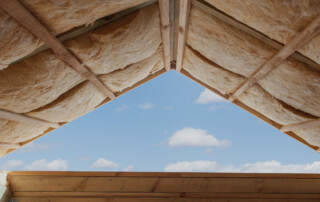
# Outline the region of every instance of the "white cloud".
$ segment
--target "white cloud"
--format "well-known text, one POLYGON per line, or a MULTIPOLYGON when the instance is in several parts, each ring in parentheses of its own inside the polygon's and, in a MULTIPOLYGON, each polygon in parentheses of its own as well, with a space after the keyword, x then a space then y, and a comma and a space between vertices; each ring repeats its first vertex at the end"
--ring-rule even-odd
POLYGON ((282 164, 277 161, 269 161, 253 163, 249 163, 238 166, 232 165, 233 164, 227 165, 221 165, 214 161, 204 161, 198 160, 200 161, 188 161, 180 162, 169 164, 164 168, 165 171, 170 172, 183 172, 181 171, 188 172, 233 172, 256 173, 320 173, 320 161, 316 161, 312 163, 308 164, 282 164))
POLYGON ((91 166, 91 168, 100 169, 109 169, 118 167, 119 166, 115 163, 111 161, 107 160, 103 158, 99 158, 98 160, 94 162, 91 166))
POLYGON ((143 103, 139 105, 140 108, 146 110, 150 109, 154 107, 154 105, 150 103, 143 103))
POLYGON ((117 108, 117 111, 122 112, 128 109, 129 107, 130 106, 124 104, 120 106, 117 108))
POLYGON ((67 171, 68 169, 68 164, 66 160, 58 159, 54 160, 50 162, 49 162, 45 159, 39 159, 41 160, 36 160, 29 164, 23 167, 24 170, 28 170, 33 171, 33 170, 46 171, 44 170, 53 171, 67 171))
POLYGON ((122 169, 122 171, 133 171, 134 170, 134 166, 132 165, 130 165, 122 169))
POLYGON ((196 103, 200 104, 204 104, 216 102, 227 102, 227 100, 226 100, 220 96, 207 89, 205 89, 205 90, 201 92, 200 96, 197 98, 196 103))
POLYGON ((168 140, 168 145, 172 147, 194 146, 201 147, 220 147, 229 146, 231 142, 227 140, 219 140, 215 137, 212 135, 208 134, 205 130, 192 128, 185 128, 183 129, 178 131, 173 134, 168 140))
POLYGON ((8 171, 13 170, 17 170, 23 166, 24 165, 24 161, 22 160, 10 160, 2 164, 0 168, 2 169, 0 170, 4 170, 8 171))
POLYGON ((34 152, 48 150, 59 145, 59 143, 37 143, 31 142, 20 149, 19 152, 23 153, 26 152, 34 152))
POLYGON ((41 160, 36 160, 30 163, 31 164, 27 164, 22 160, 10 160, 1 165, 0 169, 3 170, 11 171, 12 170, 24 170, 35 171, 33 170, 40 171, 66 171, 68 168, 68 164, 66 160, 58 159, 49 162, 45 159, 39 159, 41 160))

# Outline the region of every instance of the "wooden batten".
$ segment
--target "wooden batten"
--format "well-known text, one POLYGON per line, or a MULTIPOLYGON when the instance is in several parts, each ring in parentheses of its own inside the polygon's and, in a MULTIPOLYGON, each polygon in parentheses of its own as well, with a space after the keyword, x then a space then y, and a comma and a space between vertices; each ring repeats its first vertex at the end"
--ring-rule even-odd
POLYGON ((180 72, 182 68, 183 59, 185 47, 186 38, 188 29, 189 19, 190 8, 191 4, 191 0, 182 0, 184 1, 180 1, 179 18, 178 36, 177 51, 176 71, 180 72))
POLYGON ((112 91, 99 80, 97 76, 90 71, 82 64, 79 61, 58 39, 27 10, 19 1, 15 0, 0 0, 0 7, 3 9, 9 14, 18 22, 36 36, 47 44, 53 51, 57 57, 72 68, 82 76, 87 79, 99 90, 104 94, 112 99, 116 98, 112 91))
POLYGON ((173 12, 173 9, 170 9, 170 4, 169 0, 159 0, 158 3, 159 3, 161 27, 161 32, 163 49, 164 61, 166 71, 168 71, 171 69, 171 65, 172 57, 171 59, 172 54, 171 51, 173 50, 172 47, 172 42, 171 32, 174 30, 171 30, 171 23, 173 22, 170 22, 170 12, 173 12))
POLYGON ((319 126, 320 126, 320 119, 315 119, 317 120, 312 120, 298 123, 284 126, 279 129, 283 132, 287 132, 290 131, 303 129, 316 127, 319 126))
POLYGON ((60 125, 59 123, 55 123, 39 119, 24 115, 25 114, 20 114, 3 110, 0 109, 0 118, 16 121, 28 123, 36 125, 41 125, 53 128, 57 128, 61 126, 60 125))
POLYGON ((270 72, 277 67, 293 53, 308 42, 314 37, 318 34, 320 33, 320 15, 312 21, 305 29, 296 36, 288 43, 263 65, 251 76, 230 96, 229 101, 233 101, 249 88, 255 84, 256 82, 264 77, 270 72))

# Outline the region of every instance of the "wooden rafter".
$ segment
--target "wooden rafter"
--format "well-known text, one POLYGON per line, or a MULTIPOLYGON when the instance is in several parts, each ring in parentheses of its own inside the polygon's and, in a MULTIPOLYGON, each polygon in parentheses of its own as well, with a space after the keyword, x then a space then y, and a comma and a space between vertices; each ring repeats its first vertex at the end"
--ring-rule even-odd
POLYGON ((189 19, 190 8, 191 0, 182 0, 184 1, 180 1, 179 18, 178 38, 177 51, 176 71, 180 72, 181 71, 184 53, 185 47, 186 38, 188 29, 189 19))
POLYGON ((162 42, 164 59, 165 67, 166 71, 169 71, 171 68, 171 63, 172 57, 171 59, 172 53, 171 54, 172 49, 172 44, 171 31, 174 31, 172 30, 171 29, 170 14, 170 10, 172 13, 172 9, 170 9, 170 4, 169 0, 158 0, 160 12, 161 30, 162 42))
POLYGON ((309 41, 315 36, 320 33, 320 15, 312 21, 304 30, 297 35, 271 58, 258 69, 255 72, 252 76, 248 77, 248 78, 243 84, 238 87, 234 93, 230 96, 229 101, 232 101, 236 99, 244 92, 258 81, 264 77, 270 72, 276 68, 284 61, 293 53, 308 42, 309 41))
POLYGON ((28 123, 36 125, 41 125, 53 128, 57 128, 61 126, 60 125, 59 123, 55 123, 39 119, 24 115, 25 114, 20 114, 3 110, 0 110, 0 118, 4 118, 4 119, 16 121, 28 123))
MULTIPOLYGON (((240 22, 226 14, 222 12, 203 0, 192 0, 192 5, 201 9, 209 14, 238 29, 257 39, 270 46, 278 50, 280 50, 284 46, 283 44, 278 42, 278 41, 273 40, 264 34, 256 30, 241 22, 240 22)), ((289 57, 291 57, 301 62, 306 64, 311 67, 317 70, 320 70, 320 65, 311 59, 296 52, 295 52, 289 57)))
POLYGON ((82 76, 89 81, 100 91, 105 95, 114 100, 115 96, 111 90, 104 84, 98 79, 98 77, 82 64, 79 61, 51 32, 34 17, 19 1, 15 0, 0 0, 0 7, 6 11, 10 15, 18 22, 36 36, 47 44, 53 51, 57 57, 72 68, 82 76))
POLYGON ((315 127, 320 126, 320 119, 314 119, 316 120, 312 120, 298 123, 284 126, 280 128, 282 129, 279 129, 283 132, 291 131, 296 130, 308 128, 312 128, 315 127))

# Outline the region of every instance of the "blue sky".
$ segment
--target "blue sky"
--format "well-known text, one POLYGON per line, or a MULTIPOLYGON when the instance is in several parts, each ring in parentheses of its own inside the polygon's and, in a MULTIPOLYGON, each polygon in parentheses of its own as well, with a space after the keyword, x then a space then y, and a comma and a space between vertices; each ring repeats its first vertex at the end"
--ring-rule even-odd
POLYGON ((302 144, 272 127, 238 107, 221 99, 186 77, 174 71, 170 71, 110 102, 90 113, 54 131, 26 146, 0 159, 0 170, 56 170, 95 171, 178 171, 225 172, 320 172, 320 155, 302 144))

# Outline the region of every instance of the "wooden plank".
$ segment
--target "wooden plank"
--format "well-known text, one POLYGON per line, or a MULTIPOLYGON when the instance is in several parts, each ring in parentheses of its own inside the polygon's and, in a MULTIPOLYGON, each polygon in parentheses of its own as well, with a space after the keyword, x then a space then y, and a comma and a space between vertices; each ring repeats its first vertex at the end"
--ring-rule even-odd
MULTIPOLYGON (((280 130, 280 128, 283 126, 279 124, 272 120, 255 110, 249 107, 238 100, 234 100, 234 102, 233 103, 246 111, 264 121, 270 125, 280 130)), ((197 83, 201 85, 215 93, 224 98, 227 99, 229 98, 228 95, 223 94, 219 91, 215 89, 201 81, 194 77, 186 71, 183 68, 181 72, 181 73, 197 83)), ((316 151, 319 150, 319 147, 309 144, 309 143, 294 133, 292 132, 286 132, 284 133, 305 145, 316 151)))
POLYGON ((229 193, 225 194, 217 193, 183 193, 185 192, 177 193, 132 193, 110 192, 14 192, 13 197, 95 197, 118 198, 220 198, 251 199, 288 199, 292 198, 299 199, 320 199, 320 194, 251 194, 245 193, 241 194, 229 193))
POLYGON ((0 149, 18 149, 22 147, 22 145, 17 143, 6 143, 0 142, 0 149))
POLYGON ((60 127, 59 123, 55 123, 43 120, 36 118, 31 117, 23 114, 20 114, 3 110, 0 109, 0 118, 7 119, 7 120, 11 120, 15 121, 28 123, 36 125, 41 125, 53 128, 57 128, 60 127))
POLYGON ((320 119, 317 119, 313 120, 297 123, 296 124, 286 125, 280 128, 280 129, 282 132, 286 132, 290 131, 303 129, 316 127, 320 126, 320 119))
POLYGON ((182 0, 184 1, 180 1, 179 18, 178 38, 177 50, 177 54, 176 69, 179 73, 181 71, 184 54, 185 46, 186 39, 187 35, 189 20, 190 8, 191 0, 182 0))
POLYGON ((171 32, 170 11, 170 4, 169 0, 158 0, 160 12, 161 30, 162 42, 164 59, 165 67, 166 71, 168 71, 172 68, 170 66, 171 64, 171 53, 172 47, 171 49, 172 44, 171 39, 171 32))
POLYGON ((57 57, 72 68, 77 72, 83 77, 87 79, 100 91, 105 95, 114 100, 115 96, 111 90, 104 84, 98 79, 98 77, 82 64, 75 57, 56 37, 29 12, 19 1, 15 0, 0 0, 0 4, 1 8, 5 10, 9 14, 19 23, 40 39, 46 43, 53 51, 57 57))
MULTIPOLYGON (((225 22, 250 35, 254 37, 268 45, 278 50, 280 50, 284 46, 283 44, 278 42, 278 41, 273 40, 264 34, 256 30, 241 22, 240 22, 219 10, 203 0, 193 0, 192 5, 197 7, 212 15, 225 22)), ((308 65, 309 66, 317 70, 320 70, 320 65, 311 59, 296 52, 295 52, 289 57, 292 57, 297 60, 308 65)))
POLYGON ((147 177, 76 177, 54 176, 8 176, 8 180, 10 184, 10 187, 13 192, 23 191, 21 192, 58 192, 62 191, 67 192, 122 192, 149 193, 152 191, 152 193, 179 193, 183 192, 202 193, 253 193, 276 194, 320 194, 320 179, 293 179, 253 178, 178 178, 167 178, 147 177), (158 182, 158 186, 153 191, 152 186, 158 182))
POLYGON ((16 197, 12 198, 15 199, 21 202, 54 202, 214 202, 268 202, 317 202, 320 200, 318 199, 231 199, 227 198, 207 199, 199 198, 195 199, 189 198, 170 198, 172 199, 164 198, 105 198, 97 197, 87 198, 81 197, 81 198, 59 197, 16 197))
POLYGON ((95 176, 106 177, 150 177, 163 178, 161 177, 169 178, 173 177, 174 178, 186 178, 184 177, 191 178, 265 178, 282 179, 286 178, 287 179, 320 179, 320 174, 296 173, 206 173, 184 172, 95 172, 89 171, 85 172, 79 171, 12 171, 8 173, 8 176, 56 176, 79 177, 91 177, 95 176))
POLYGON ((244 92, 258 81, 264 77, 270 72, 274 69, 276 68, 284 61, 293 53, 304 45, 308 42, 315 36, 320 33, 320 15, 314 19, 306 28, 297 35, 281 49, 271 58, 258 69, 255 72, 252 76, 251 76, 241 85, 237 89, 229 98, 231 102, 236 99, 244 92))

